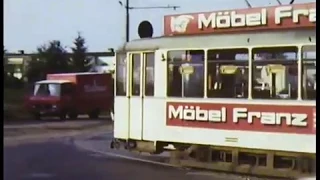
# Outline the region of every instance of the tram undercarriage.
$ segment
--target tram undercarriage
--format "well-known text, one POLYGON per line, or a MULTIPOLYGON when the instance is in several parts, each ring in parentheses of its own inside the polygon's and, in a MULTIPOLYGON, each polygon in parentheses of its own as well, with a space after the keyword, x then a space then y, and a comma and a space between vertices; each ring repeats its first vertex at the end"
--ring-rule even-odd
POLYGON ((165 151, 170 151, 170 156, 169 163, 175 165, 184 167, 195 168, 219 171, 252 175, 273 177, 292 178, 296 178, 314 175, 316 171, 316 154, 309 154, 290 152, 280 152, 264 150, 248 149, 229 147, 218 147, 206 145, 185 144, 165 142, 157 142, 128 140, 118 140, 118 139, 111 142, 111 147, 116 149, 123 148, 133 152, 145 152, 153 154, 159 154, 165 151), (169 144, 175 146, 171 151, 166 148, 169 144))

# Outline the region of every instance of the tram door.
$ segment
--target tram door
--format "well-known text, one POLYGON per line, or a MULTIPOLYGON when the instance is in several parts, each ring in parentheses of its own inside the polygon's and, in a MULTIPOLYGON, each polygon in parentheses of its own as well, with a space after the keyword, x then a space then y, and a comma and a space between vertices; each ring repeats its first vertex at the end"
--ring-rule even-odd
POLYGON ((117 53, 116 74, 116 85, 115 91, 116 93, 114 107, 114 138, 130 139, 143 140, 143 131, 144 97, 150 97, 154 95, 154 52, 137 52, 133 53, 117 53))
POLYGON ((129 113, 130 109, 129 104, 129 99, 130 95, 129 88, 129 66, 130 64, 126 52, 117 52, 116 59, 116 66, 115 87, 114 112, 114 137, 117 138, 124 139, 128 139, 129 137, 129 133, 128 129, 129 123, 129 113))
POLYGON ((144 52, 140 53, 131 53, 129 57, 130 57, 130 63, 129 80, 130 78, 129 87, 131 95, 129 97, 129 139, 143 140, 143 136, 144 112, 144 106, 145 96, 149 97, 153 96, 154 88, 154 73, 153 75, 154 69, 154 52, 144 52))
POLYGON ((143 66, 143 55, 140 51, 136 53, 130 53, 129 56, 129 89, 129 93, 130 93, 128 97, 129 99, 129 124, 128 128, 129 134, 129 138, 138 140, 142 139, 142 126, 143 118, 142 120, 143 104, 142 93, 143 89, 142 88, 143 66))

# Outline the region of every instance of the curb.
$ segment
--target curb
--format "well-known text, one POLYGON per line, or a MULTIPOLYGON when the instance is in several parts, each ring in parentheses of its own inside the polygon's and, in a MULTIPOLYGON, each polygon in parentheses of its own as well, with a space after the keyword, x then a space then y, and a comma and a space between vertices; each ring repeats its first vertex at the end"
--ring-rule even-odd
POLYGON ((15 129, 34 128, 66 128, 81 127, 105 124, 110 124, 114 122, 109 118, 107 119, 101 119, 81 120, 66 120, 62 121, 57 120, 47 121, 33 121, 17 123, 4 123, 4 129, 15 129))
MULTIPOLYGON (((105 156, 109 156, 124 159, 132 161, 134 161, 151 164, 158 165, 162 166, 167 167, 182 169, 188 169, 182 166, 168 163, 161 162, 134 157, 126 155, 121 155, 123 154, 98 150, 94 148, 91 148, 85 145, 81 144, 81 141, 77 141, 77 140, 72 143, 79 148, 89 152, 96 153, 105 156)), ((86 139, 88 139, 96 136, 101 134, 112 133, 112 131, 108 131, 110 132, 107 132, 92 134, 89 135, 84 138, 83 137, 84 141, 90 141, 86 139)))
POLYGON ((93 136, 97 134, 101 134, 106 132, 103 131, 105 131, 109 132, 114 127, 110 126, 105 126, 107 127, 96 128, 98 129, 93 128, 85 130, 73 130, 65 132, 66 133, 61 133, 61 131, 48 133, 37 134, 21 136, 5 137, 4 137, 3 141, 3 145, 6 146, 21 144, 26 143, 31 143, 42 142, 50 139, 54 139, 67 137, 80 136, 88 137, 93 136), (94 129, 94 133, 93 131, 94 129))
POLYGON ((95 128, 109 126, 113 126, 113 121, 105 122, 101 122, 85 124, 39 124, 26 125, 16 126, 17 125, 9 126, 4 126, 3 128, 4 132, 13 132, 25 134, 42 131, 61 131, 82 130, 87 130, 95 128))
POLYGON ((145 163, 157 165, 168 167, 179 168, 183 168, 182 166, 166 163, 159 162, 150 160, 148 160, 140 158, 132 157, 124 155, 118 154, 120 153, 106 152, 87 147, 76 141, 74 142, 75 146, 76 146, 82 149, 90 152, 95 153, 106 156, 110 156, 123 159, 145 163))
POLYGON ((81 126, 80 124, 80 126, 70 127, 66 127, 59 125, 61 126, 49 126, 51 125, 46 126, 46 125, 42 128, 46 129, 53 130, 79 130, 90 129, 101 126, 107 126, 112 125, 114 124, 110 121, 111 122, 102 122, 94 124, 90 124, 81 126))

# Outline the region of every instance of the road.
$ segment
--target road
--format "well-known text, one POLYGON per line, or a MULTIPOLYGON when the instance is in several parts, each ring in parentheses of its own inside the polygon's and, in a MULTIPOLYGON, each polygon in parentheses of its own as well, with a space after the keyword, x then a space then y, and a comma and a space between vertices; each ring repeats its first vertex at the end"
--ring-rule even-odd
MULTIPOLYGON (((86 134, 78 134, 74 136, 70 136, 47 138, 37 142, 25 140, 14 144, 10 143, 4 146, 4 180, 63 180, 122 180, 139 180, 144 179, 161 180, 165 179, 170 180, 175 180, 179 179, 184 180, 247 180, 247 177, 222 173, 203 172, 196 170, 173 167, 168 166, 167 161, 167 155, 158 156, 133 154, 123 150, 113 150, 109 148, 109 143, 113 137, 112 132, 108 132, 100 129, 97 133, 94 129, 90 135, 86 134)), ((250 177, 250 180, 261 179, 250 177)))
MULTIPOLYGON (((76 142, 80 142, 92 139, 92 138, 86 139, 80 136, 78 137, 63 137, 48 139, 41 142, 33 143, 25 143, 8 146, 4 146, 4 180, 37 180, 41 179, 56 180, 69 180, 73 179, 80 180, 137 180, 146 179, 161 180, 165 179, 172 180, 180 179, 189 180, 212 180, 212 177, 208 176, 200 176, 191 174, 188 170, 181 169, 146 163, 121 158, 112 156, 108 156, 79 148, 76 142)), ((95 138, 106 138, 105 134, 93 138, 95 138)))
POLYGON ((5 148, 4 151, 4 180, 36 180, 40 179, 63 180, 69 180, 73 179, 78 180, 126 180, 130 179, 135 180, 147 179, 160 180, 166 179, 170 180, 185 179, 185 171, 159 166, 151 166, 147 164, 127 160, 108 156, 103 156, 93 153, 82 151, 73 146, 64 142, 55 141, 57 142, 47 142, 36 144, 31 144, 5 148))

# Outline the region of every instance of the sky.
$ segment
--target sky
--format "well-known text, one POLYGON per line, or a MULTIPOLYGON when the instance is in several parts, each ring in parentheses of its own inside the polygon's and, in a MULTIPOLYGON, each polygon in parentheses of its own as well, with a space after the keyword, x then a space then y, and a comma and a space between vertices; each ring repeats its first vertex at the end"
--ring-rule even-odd
MULTIPOLYGON (((63 45, 68 48, 72 46, 72 42, 79 31, 86 40, 89 51, 106 51, 110 48, 116 48, 125 42, 125 9, 120 5, 118 0, 4 0, 4 45, 7 50, 11 52, 16 52, 19 50, 23 50, 27 53, 35 52, 37 47, 52 40, 60 40, 63 45)), ((247 8, 246 4, 244 0, 130 0, 130 6, 137 7, 177 5, 181 7, 177 10, 169 9, 133 10, 130 11, 130 39, 137 39, 138 35, 137 31, 139 23, 144 20, 148 20, 152 23, 154 30, 154 36, 160 36, 163 32, 163 16, 169 14, 199 12, 243 8, 247 8)), ((277 0, 248 0, 253 7, 277 5, 277 0)), ((316 0, 295 0, 295 3, 314 2, 316 0)), ((280 0, 283 4, 287 4, 291 0, 280 0)))

